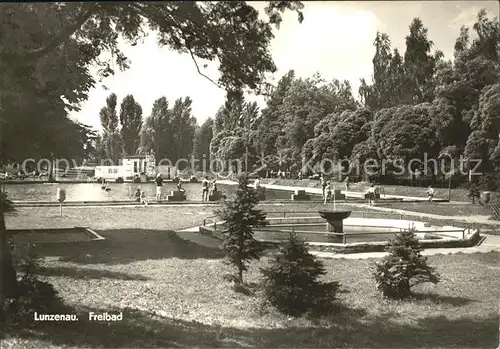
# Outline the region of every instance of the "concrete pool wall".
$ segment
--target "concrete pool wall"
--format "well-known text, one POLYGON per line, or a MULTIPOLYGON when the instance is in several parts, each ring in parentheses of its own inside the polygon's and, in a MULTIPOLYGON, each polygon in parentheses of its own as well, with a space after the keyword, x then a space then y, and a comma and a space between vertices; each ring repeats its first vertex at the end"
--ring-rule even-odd
MULTIPOLYGON (((384 232, 380 232, 378 241, 339 243, 316 241, 305 241, 313 249, 323 251, 332 251, 342 253, 372 252, 383 251, 388 244, 387 239, 387 235, 391 233, 396 233, 412 226, 416 229, 415 234, 424 248, 437 248, 470 247, 475 245, 480 239, 479 231, 471 228, 460 228, 449 226, 431 226, 427 222, 411 220, 387 219, 361 218, 350 217, 344 221, 344 228, 350 227, 373 229, 377 231, 388 229, 384 232)), ((286 231, 291 232, 293 227, 301 226, 299 224, 321 226, 325 226, 325 232, 321 235, 327 235, 326 228, 326 223, 321 217, 292 217, 288 218, 267 218, 269 228, 289 228, 282 231, 284 237, 286 237, 286 231)), ((221 231, 224 222, 216 222, 199 227, 199 233, 206 234, 218 238, 222 238, 221 231)), ((258 239, 265 244, 272 246, 280 243, 282 240, 265 239, 258 239)), ((266 228, 258 228, 254 231, 260 236, 266 233, 266 228)), ((351 234, 347 233, 344 235, 359 236, 364 235, 355 233, 351 234)), ((378 232, 368 232, 369 235, 378 235, 378 232)))

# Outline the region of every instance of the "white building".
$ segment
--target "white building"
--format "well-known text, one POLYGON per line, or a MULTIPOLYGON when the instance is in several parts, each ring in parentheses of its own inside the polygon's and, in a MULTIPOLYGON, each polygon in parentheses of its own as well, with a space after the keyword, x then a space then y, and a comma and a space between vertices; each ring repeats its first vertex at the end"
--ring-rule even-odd
POLYGON ((134 177, 139 176, 145 176, 148 178, 152 178, 156 176, 155 158, 151 155, 135 155, 126 157, 122 160, 122 164, 124 173, 124 180, 133 180, 134 177))
POLYGON ((149 178, 154 178, 156 174, 155 158, 150 155, 135 155, 126 157, 121 161, 121 165, 117 166, 96 166, 95 171, 95 176, 97 179, 116 180, 120 178, 126 181, 133 181, 135 177, 140 177, 143 182, 149 178))
POLYGON ((95 169, 95 177, 99 179, 111 180, 115 180, 119 178, 123 178, 124 176, 123 166, 96 166, 95 169))

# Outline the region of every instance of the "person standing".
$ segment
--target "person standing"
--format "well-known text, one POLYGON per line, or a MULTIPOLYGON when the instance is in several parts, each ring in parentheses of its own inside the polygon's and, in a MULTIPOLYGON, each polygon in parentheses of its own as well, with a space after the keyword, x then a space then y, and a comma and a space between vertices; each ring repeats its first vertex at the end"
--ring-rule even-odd
POLYGON ((209 187, 209 183, 208 178, 209 177, 205 176, 202 182, 202 201, 208 201, 209 187))
POLYGON ((329 180, 325 189, 325 191, 324 204, 325 204, 332 200, 332 182, 330 181, 329 180))
POLYGON ((260 177, 259 177, 255 180, 254 185, 254 189, 257 190, 260 188, 260 177))
POLYGON ((141 202, 141 188, 139 187, 137 187, 135 194, 135 202, 141 202))
POLYGON ((320 178, 321 185, 322 189, 322 194, 323 200, 326 200, 326 193, 327 181, 324 175, 322 174, 320 178))
POLYGON ((350 182, 349 176, 348 175, 345 179, 345 191, 347 192, 349 190, 349 186, 350 182))
POLYGON ((156 198, 157 202, 161 202, 162 192, 163 181, 161 173, 158 173, 155 180, 156 186, 156 198))
POLYGON ((372 183, 369 188, 367 194, 368 194, 369 204, 372 205, 375 203, 376 190, 374 184, 372 183))
POLYGON ((433 201, 433 198, 435 194, 435 192, 431 185, 429 185, 428 190, 426 192, 428 197, 428 201, 431 202, 433 201))
POLYGON ((144 190, 142 190, 140 194, 141 202, 142 203, 146 206, 148 206, 148 201, 146 197, 146 194, 144 190))

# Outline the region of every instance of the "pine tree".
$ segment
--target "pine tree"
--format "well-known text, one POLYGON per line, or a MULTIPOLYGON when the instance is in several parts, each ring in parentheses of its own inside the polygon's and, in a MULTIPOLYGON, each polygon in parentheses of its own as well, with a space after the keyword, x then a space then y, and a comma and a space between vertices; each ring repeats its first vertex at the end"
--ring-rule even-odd
POLYGON ((414 232, 416 228, 412 227, 409 229, 396 233, 394 238, 389 241, 390 243, 387 249, 389 255, 383 258, 380 262, 376 263, 374 275, 377 285, 378 290, 386 297, 394 299, 404 299, 411 296, 411 288, 419 283, 430 282, 435 283, 439 282, 439 275, 434 268, 427 264, 427 257, 421 256, 422 247, 414 232))
POLYGON ((306 313, 315 314, 319 314, 327 312, 331 307, 335 299, 336 293, 339 287, 339 282, 334 282, 324 283, 319 280, 326 272, 323 263, 315 258, 309 251, 304 241, 300 239, 292 232, 287 240, 282 245, 279 252, 276 256, 274 262, 267 268, 262 268, 261 271, 264 277, 265 293, 266 300, 272 305, 285 314, 295 316, 299 316, 306 313))
POLYGON ((262 211, 255 208, 258 203, 258 199, 254 190, 248 186, 248 179, 245 173, 239 179, 239 183, 235 199, 224 202, 223 207, 217 211, 218 217, 225 221, 225 225, 223 247, 229 263, 237 268, 237 275, 230 276, 230 279, 237 284, 243 284, 243 272, 248 270, 248 265, 251 260, 260 258, 259 254, 262 250, 261 246, 258 241, 254 239, 252 228, 266 226, 266 215, 262 211))

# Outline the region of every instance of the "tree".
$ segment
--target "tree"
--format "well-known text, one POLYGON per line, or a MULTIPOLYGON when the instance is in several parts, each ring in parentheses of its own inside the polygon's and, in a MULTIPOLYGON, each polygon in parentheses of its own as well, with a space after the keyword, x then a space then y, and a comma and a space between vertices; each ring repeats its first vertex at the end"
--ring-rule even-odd
POLYGON ((355 111, 351 111, 347 110, 341 113, 334 113, 327 116, 318 123, 315 128, 315 133, 316 137, 309 139, 307 143, 308 145, 303 147, 303 156, 307 159, 314 157, 317 162, 324 160, 338 161, 351 156, 354 146, 366 140, 369 136, 369 129, 365 126, 372 121, 373 116, 370 110, 364 108, 360 108, 355 111))
MULTIPOLYGON (((210 144, 212 140, 213 136, 213 128, 214 122, 212 118, 208 118, 200 127, 196 129, 193 144, 193 154, 194 158, 200 161, 207 160, 211 160, 210 148, 210 144)), ((205 166, 202 164, 203 168, 201 169, 204 171, 206 170, 205 166)))
POLYGON ((196 120, 191 113, 192 100, 188 97, 183 98, 185 99, 180 98, 175 101, 170 113, 171 117, 169 126, 171 134, 169 145, 171 149, 171 153, 170 158, 174 160, 185 159, 192 153, 193 146, 193 142, 196 120))
POLYGON ((436 138, 432 123, 430 116, 432 105, 428 103, 412 106, 404 105, 380 110, 375 115, 371 131, 371 135, 377 147, 378 153, 380 158, 391 159, 402 159, 407 163, 412 159, 424 159, 424 154, 431 158, 439 152, 440 146, 436 138))
POLYGON ((170 121, 171 115, 171 111, 169 108, 169 103, 165 96, 154 101, 151 114, 150 116, 146 118, 144 123, 140 132, 140 153, 148 153, 153 152, 158 163, 162 157, 169 157, 169 146, 168 142, 171 137, 170 121))
POLYGON ((394 82, 400 80, 399 72, 402 65, 402 60, 398 51, 395 52, 396 57, 394 59, 391 49, 391 42, 388 35, 384 33, 377 32, 374 42, 375 50, 375 54, 373 58, 373 71, 372 82, 369 86, 365 79, 361 79, 359 94, 364 105, 376 111, 380 109, 390 107, 400 102, 394 99, 396 88, 394 82))
POLYGON ((285 314, 297 317, 305 313, 320 314, 327 313, 331 308, 337 292, 340 286, 338 282, 332 282, 324 283, 319 280, 326 272, 323 263, 310 253, 304 241, 300 240, 295 233, 291 233, 287 240, 280 247, 278 253, 269 267, 260 269, 264 279, 264 291, 266 299, 269 303, 285 314))
POLYGON ((259 255, 262 249, 258 242, 253 235, 253 228, 262 227, 266 225, 266 216, 262 211, 255 208, 258 203, 258 199, 255 191, 248 186, 248 179, 245 173, 239 176, 239 183, 235 199, 224 202, 222 208, 217 211, 217 216, 224 221, 224 235, 223 248, 227 256, 228 263, 237 268, 237 275, 231 275, 229 278, 237 284, 243 284, 243 272, 248 270, 248 265, 251 260, 260 258, 259 255))
POLYGON ((427 258, 421 255, 422 248, 414 232, 414 227, 395 234, 394 238, 390 240, 387 249, 389 255, 385 257, 379 262, 375 263, 374 277, 379 291, 386 297, 396 299, 404 299, 411 296, 411 288, 419 283, 430 282, 435 283, 439 282, 439 275, 434 268, 427 264, 427 258))
POLYGON ((123 141, 125 154, 128 155, 132 155, 136 153, 140 141, 139 136, 142 125, 142 108, 139 103, 135 101, 133 95, 127 95, 123 100, 121 104, 120 113, 119 117, 121 126, 121 137, 123 141))
POLYGON ((215 117, 213 130, 214 134, 210 146, 210 153, 213 158, 224 161, 229 161, 233 166, 235 160, 241 163, 250 159, 250 166, 254 163, 255 157, 257 140, 256 138, 259 115, 259 109, 257 103, 245 102, 242 93, 228 93, 225 103, 218 111, 215 117))
POLYGON ((404 70, 408 76, 406 90, 410 89, 412 97, 412 104, 417 104, 427 102, 431 102, 433 98, 433 90, 432 81, 437 63, 443 56, 442 52, 438 51, 433 55, 431 53, 433 42, 427 38, 428 29, 424 27, 420 18, 414 18, 409 28, 411 33, 406 37, 406 50, 404 58, 404 70))
POLYGON ((262 110, 262 112, 258 127, 256 138, 259 139, 258 152, 266 155, 275 154, 276 152, 276 141, 282 130, 282 125, 280 121, 280 108, 295 77, 295 71, 291 70, 280 79, 276 87, 269 96, 266 102, 266 108, 262 110))
POLYGON ((318 73, 309 79, 296 79, 292 81, 283 100, 281 105, 278 109, 278 120, 282 130, 276 140, 275 147, 279 157, 278 167, 283 170, 292 170, 293 164, 297 170, 297 165, 301 163, 302 155, 302 149, 308 140, 315 136, 315 127, 319 122, 330 114, 336 112, 340 113, 346 110, 355 110, 358 105, 353 97, 350 85, 348 81, 341 82, 334 80, 330 82, 326 82, 318 73))
POLYGON ((102 128, 102 134, 101 139, 107 160, 111 160, 114 164, 118 164, 118 162, 121 158, 123 154, 123 140, 119 128, 119 121, 116 109, 117 103, 117 96, 113 93, 108 96, 106 100, 106 106, 101 109, 99 114, 102 128))
MULTIPOLYGON (((276 70, 269 51, 269 44, 273 36, 272 27, 280 24, 282 20, 281 14, 287 10, 297 11, 301 22, 303 5, 296 1, 290 2, 274 1, 269 3, 266 9, 268 20, 259 18, 257 10, 244 2, 226 2, 206 3, 184 2, 154 3, 70 3, 8 4, 0 7, 0 28, 2 48, 0 55, 1 84, 0 107, 2 118, 0 125, 0 153, 5 158, 11 156, 5 152, 7 130, 13 130, 18 115, 33 115, 41 104, 60 110, 78 108, 78 103, 86 99, 89 91, 96 83, 89 70, 90 64, 97 63, 100 68, 100 76, 105 77, 114 74, 110 60, 98 60, 104 52, 110 53, 120 69, 127 69, 129 61, 117 47, 120 34, 127 42, 134 43, 143 36, 145 27, 159 32, 159 44, 189 55, 193 60, 198 71, 203 77, 196 58, 218 61, 221 74, 218 85, 227 88, 248 88, 257 90, 266 85, 266 74, 276 70), (13 37, 17 40, 6 40, 13 37)), ((11 265, 10 259, 4 257, 9 254, 4 229, 0 226, 2 263, 11 265)), ((2 267, 1 284, 6 285, 7 274, 2 267)), ((4 287, 4 295, 10 292, 4 287)))

